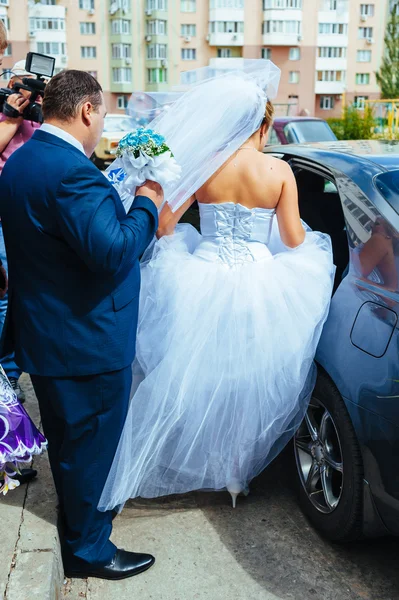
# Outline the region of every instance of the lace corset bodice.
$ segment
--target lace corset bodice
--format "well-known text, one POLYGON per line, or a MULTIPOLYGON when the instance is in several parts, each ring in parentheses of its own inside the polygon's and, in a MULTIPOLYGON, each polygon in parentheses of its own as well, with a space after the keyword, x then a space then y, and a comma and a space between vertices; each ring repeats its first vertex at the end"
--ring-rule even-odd
POLYGON ((230 267, 239 264, 256 261, 266 257, 270 257, 270 252, 266 246, 269 242, 275 209, 267 209, 259 208, 249 209, 243 205, 228 202, 221 204, 199 204, 201 223, 201 231, 203 239, 195 253, 207 260, 218 260, 230 267))

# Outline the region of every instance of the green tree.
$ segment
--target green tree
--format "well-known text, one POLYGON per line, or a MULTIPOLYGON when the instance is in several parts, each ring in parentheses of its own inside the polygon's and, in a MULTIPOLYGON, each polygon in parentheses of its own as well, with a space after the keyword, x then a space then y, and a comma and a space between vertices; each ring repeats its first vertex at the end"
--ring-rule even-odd
POLYGON ((328 122, 339 140, 354 140, 371 139, 373 136, 376 123, 374 117, 372 108, 367 104, 362 112, 355 106, 345 106, 342 118, 340 119, 329 119, 328 122))
POLYGON ((390 18, 388 22, 384 39, 385 51, 380 70, 376 74, 376 78, 381 90, 381 97, 387 99, 394 99, 399 98, 399 2, 395 2, 393 6, 390 18))

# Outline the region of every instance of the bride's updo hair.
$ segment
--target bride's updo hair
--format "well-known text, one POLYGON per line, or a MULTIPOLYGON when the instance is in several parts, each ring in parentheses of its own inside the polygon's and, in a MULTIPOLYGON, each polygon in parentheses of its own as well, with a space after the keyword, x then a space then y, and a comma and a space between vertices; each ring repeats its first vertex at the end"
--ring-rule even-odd
POLYGON ((262 126, 266 125, 268 130, 269 129, 272 123, 275 110, 273 105, 271 101, 267 99, 267 102, 264 117, 262 121, 261 126, 262 126))

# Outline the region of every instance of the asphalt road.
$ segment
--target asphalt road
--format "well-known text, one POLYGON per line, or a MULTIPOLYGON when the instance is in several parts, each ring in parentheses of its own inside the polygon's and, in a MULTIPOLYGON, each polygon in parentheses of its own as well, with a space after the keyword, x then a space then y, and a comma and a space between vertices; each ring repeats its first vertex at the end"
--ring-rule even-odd
POLYGON ((69 600, 83 598, 94 600, 130 599, 157 600, 399 600, 399 539, 387 538, 340 546, 325 541, 313 530, 299 510, 296 500, 290 449, 253 483, 248 498, 239 498, 237 508, 232 510, 227 493, 197 493, 149 501, 131 501, 114 523, 114 542, 127 549, 152 552, 157 558, 156 565, 146 573, 132 579, 121 582, 108 582, 97 580, 67 582, 64 593, 69 600))

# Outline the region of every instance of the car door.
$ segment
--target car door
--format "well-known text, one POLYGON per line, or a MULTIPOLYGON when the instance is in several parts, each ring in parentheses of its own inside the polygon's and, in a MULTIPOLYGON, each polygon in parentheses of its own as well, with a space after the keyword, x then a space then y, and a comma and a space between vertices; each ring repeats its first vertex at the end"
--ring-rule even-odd
MULTIPOLYGON (((398 220, 373 187, 372 175, 369 182, 369 195, 350 177, 342 172, 331 172, 332 182, 336 187, 344 214, 350 257, 348 268, 344 273, 332 299, 330 311, 317 351, 316 359, 329 375, 344 399, 362 449, 365 477, 370 483, 375 500, 384 516, 387 527, 392 531, 399 530, 395 505, 399 503, 399 486, 398 469, 393 457, 399 453, 399 376, 398 331, 399 301, 398 285, 399 275, 399 243, 398 220)), ((326 174, 325 167, 312 166, 315 172, 326 174)), ((363 177, 367 177, 367 172, 363 172, 363 177)))

